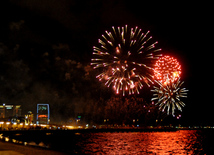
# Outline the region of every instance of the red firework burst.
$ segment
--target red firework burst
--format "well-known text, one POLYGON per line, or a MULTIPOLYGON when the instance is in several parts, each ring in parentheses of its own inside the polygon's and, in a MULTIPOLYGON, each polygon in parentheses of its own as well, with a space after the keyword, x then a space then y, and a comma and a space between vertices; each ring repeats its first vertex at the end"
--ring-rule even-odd
POLYGON ((169 82, 169 80, 172 82, 176 80, 180 77, 181 73, 181 66, 177 60, 177 59, 174 58, 169 56, 164 56, 160 58, 156 61, 154 72, 155 79, 156 79, 163 84, 165 84, 169 82))

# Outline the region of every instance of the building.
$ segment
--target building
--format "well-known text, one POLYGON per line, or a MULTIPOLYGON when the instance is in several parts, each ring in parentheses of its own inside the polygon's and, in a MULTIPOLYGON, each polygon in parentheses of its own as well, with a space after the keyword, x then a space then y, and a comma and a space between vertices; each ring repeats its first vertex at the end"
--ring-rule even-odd
POLYGON ((49 124, 50 120, 50 119, 49 104, 37 104, 37 124, 49 124))
POLYGON ((0 118, 5 118, 5 109, 4 105, 0 105, 0 118))
POLYGON ((30 111, 29 110, 27 115, 25 115, 25 124, 32 124, 33 122, 33 118, 34 116, 32 112, 30 111))
POLYGON ((21 116, 21 105, 6 105, 5 103, 2 105, 0 105, 0 118, 8 118, 14 116, 19 117, 17 116, 21 116))

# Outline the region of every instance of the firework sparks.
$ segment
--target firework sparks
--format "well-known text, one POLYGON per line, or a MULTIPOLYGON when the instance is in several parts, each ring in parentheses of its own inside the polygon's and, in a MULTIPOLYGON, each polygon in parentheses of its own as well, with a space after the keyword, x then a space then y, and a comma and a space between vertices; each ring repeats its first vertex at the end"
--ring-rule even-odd
POLYGON ((129 29, 127 25, 124 27, 119 27, 115 28, 113 25, 111 32, 105 31, 105 34, 103 34, 101 39, 98 39, 99 46, 93 46, 93 57, 91 64, 94 69, 99 69, 97 70, 101 72, 95 77, 102 81, 109 87, 112 86, 118 95, 121 91, 125 95, 127 91, 130 94, 134 94, 135 92, 139 93, 139 89, 143 89, 142 88, 145 83, 148 86, 153 83, 153 63, 151 63, 162 55, 157 53, 162 50, 154 47, 159 42, 152 42, 152 36, 149 36, 150 30, 145 33, 141 32, 142 30, 137 27, 129 29))
POLYGON ((152 101, 157 100, 156 105, 160 104, 159 105, 159 109, 163 111, 164 112, 167 107, 167 112, 168 116, 170 113, 170 109, 171 109, 171 113, 174 117, 175 110, 176 108, 180 111, 182 111, 182 107, 186 106, 185 105, 184 102, 182 102, 180 98, 187 97, 187 92, 186 88, 181 88, 181 87, 184 82, 182 82, 181 83, 180 78, 176 80, 174 79, 170 80, 169 78, 168 81, 170 81, 165 84, 163 84, 160 82, 155 80, 155 82, 160 86, 158 87, 154 86, 154 89, 150 91, 154 92, 153 96, 152 101))
POLYGON ((156 79, 163 84, 166 83, 164 84, 168 83, 168 79, 171 79, 172 83, 175 79, 176 80, 180 77, 181 73, 181 66, 178 61, 174 58, 169 56, 165 56, 160 58, 156 61, 154 72, 155 79, 156 79))

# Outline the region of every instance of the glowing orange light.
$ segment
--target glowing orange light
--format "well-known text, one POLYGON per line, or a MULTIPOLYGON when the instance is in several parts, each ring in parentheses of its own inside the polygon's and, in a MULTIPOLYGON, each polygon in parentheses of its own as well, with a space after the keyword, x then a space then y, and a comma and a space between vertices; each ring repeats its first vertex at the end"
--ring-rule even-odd
POLYGON ((132 89, 136 86, 133 84, 131 84, 130 87, 132 89))
POLYGON ((176 71, 174 72, 173 73, 174 78, 175 77, 179 77, 179 73, 176 71))
POLYGON ((116 47, 116 53, 119 54, 120 52, 119 47, 116 47))
POLYGON ((41 117, 49 117, 46 115, 38 115, 39 119, 41 117))

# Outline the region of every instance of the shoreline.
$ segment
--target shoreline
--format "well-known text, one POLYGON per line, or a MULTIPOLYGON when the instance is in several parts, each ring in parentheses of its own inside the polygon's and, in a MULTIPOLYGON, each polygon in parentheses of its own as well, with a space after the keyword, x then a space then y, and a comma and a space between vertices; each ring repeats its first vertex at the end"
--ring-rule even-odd
POLYGON ((32 155, 39 155, 37 154, 42 155, 66 155, 66 153, 61 152, 50 149, 43 148, 41 147, 25 145, 16 143, 0 141, 0 154, 7 154, 11 155, 14 154, 14 155, 18 154, 27 155, 31 154, 32 155))

